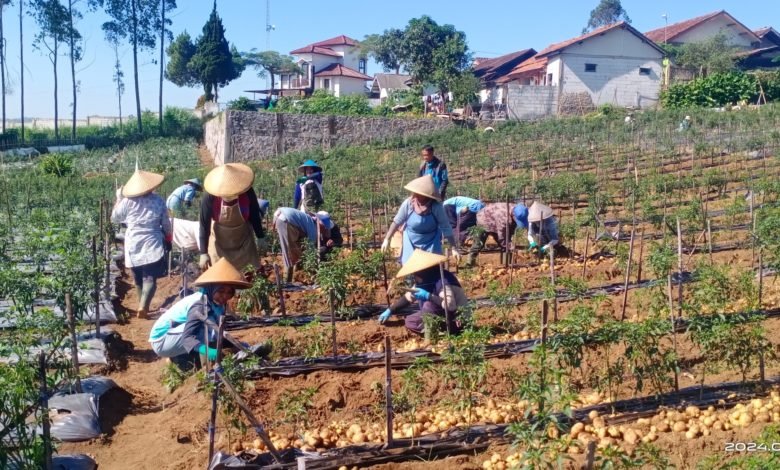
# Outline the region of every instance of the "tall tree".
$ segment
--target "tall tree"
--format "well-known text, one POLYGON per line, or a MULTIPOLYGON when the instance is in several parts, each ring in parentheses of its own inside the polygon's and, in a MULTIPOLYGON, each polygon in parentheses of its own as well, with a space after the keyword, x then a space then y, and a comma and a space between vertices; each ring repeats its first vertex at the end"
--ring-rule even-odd
POLYGON ((142 115, 141 109, 138 67, 138 54, 140 50, 154 48, 156 44, 155 23, 157 16, 156 10, 157 0, 97 0, 112 20, 103 24, 104 31, 107 27, 113 28, 123 39, 127 39, 132 47, 133 63, 133 77, 135 89, 135 96, 137 129, 139 133, 143 132, 142 115))
POLYGON ((165 78, 180 87, 193 87, 199 84, 198 76, 193 72, 190 66, 191 61, 197 50, 189 34, 185 31, 177 36, 172 42, 167 49, 168 61, 165 71, 165 78))
POLYGON ((78 83, 76 80, 76 73, 75 64, 82 59, 82 44, 81 37, 74 25, 75 20, 82 19, 82 14, 75 6, 78 0, 68 0, 68 38, 69 54, 72 89, 72 114, 71 137, 72 141, 76 139, 77 110, 77 101, 78 83))
POLYGON ((275 87, 275 75, 282 74, 296 74, 301 72, 300 67, 295 63, 293 58, 289 56, 283 55, 275 51, 266 51, 258 52, 254 51, 242 54, 245 64, 254 68, 258 71, 258 77, 264 78, 265 76, 270 75, 271 83, 271 94, 275 87))
POLYGON ((111 46, 114 52, 115 61, 114 66, 114 72, 112 80, 116 85, 116 91, 118 103, 119 123, 120 130, 123 126, 122 103, 122 97, 125 91, 124 77, 124 73, 121 66, 119 51, 120 37, 122 36, 110 25, 107 27, 103 27, 106 40, 111 46))
POLYGON ((163 95, 164 76, 165 68, 164 61, 166 37, 169 41, 173 39, 171 31, 166 28, 173 23, 165 14, 173 10, 177 7, 175 0, 159 0, 159 9, 160 13, 159 22, 156 29, 159 31, 160 49, 160 55, 159 94, 159 110, 158 114, 159 124, 159 131, 162 136, 164 131, 163 126, 163 95))
POLYGON ((18 0, 19 8, 19 26, 20 48, 20 112, 21 116, 20 129, 20 136, 21 142, 24 142, 25 136, 25 130, 24 121, 25 117, 24 98, 24 52, 23 29, 24 7, 24 0, 18 0))
POLYGON ((451 81, 455 79, 463 72, 468 69, 471 59, 464 33, 456 30, 454 26, 448 24, 440 25, 428 16, 424 16, 411 20, 404 31, 401 52, 401 61, 416 83, 432 82, 443 92, 447 91, 451 81))
POLYGON ((199 81, 203 86, 206 100, 218 101, 218 88, 226 85, 231 81, 239 77, 245 67, 242 58, 234 46, 230 46, 225 36, 225 29, 217 12, 215 0, 211 14, 203 29, 202 33, 197 42, 197 50, 190 62, 189 67, 198 77, 199 81))
POLYGON ((60 53, 59 47, 61 43, 65 43, 70 35, 77 35, 78 32, 69 31, 68 10, 57 0, 32 0, 31 4, 33 15, 40 30, 33 41, 34 47, 48 55, 53 67, 54 109, 54 124, 55 138, 59 139, 58 85, 58 60, 60 53))
POLYGON ((696 76, 703 77, 713 73, 727 72, 736 69, 739 50, 728 42, 727 36, 721 32, 714 36, 701 42, 689 43, 681 45, 662 44, 661 46, 676 65, 692 71, 696 76))
POLYGON ((583 34, 600 27, 615 23, 622 20, 631 23, 626 11, 622 6, 620 0, 601 0, 597 7, 591 11, 588 23, 583 30, 583 34))
POLYGON ((0 89, 2 113, 2 132, 6 133, 6 96, 7 92, 6 87, 6 55, 4 29, 4 19, 5 7, 11 5, 11 0, 0 0, 0 89))
POLYGON ((399 75, 402 64, 402 58, 401 54, 404 37, 404 31, 394 28, 386 30, 381 34, 375 34, 367 35, 361 43, 361 50, 363 54, 372 58, 383 67, 384 71, 394 71, 399 75))

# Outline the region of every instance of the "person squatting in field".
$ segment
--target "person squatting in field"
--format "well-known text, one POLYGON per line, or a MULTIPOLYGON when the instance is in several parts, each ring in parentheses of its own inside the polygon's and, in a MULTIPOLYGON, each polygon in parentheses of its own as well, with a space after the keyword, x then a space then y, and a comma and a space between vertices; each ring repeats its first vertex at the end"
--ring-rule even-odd
POLYGON ((156 290, 156 280, 163 275, 166 267, 166 252, 171 251, 172 229, 164 199, 154 192, 164 181, 164 175, 139 170, 136 165, 136 170, 127 183, 116 191, 116 201, 110 218, 113 223, 127 225, 124 242, 125 265, 132 270, 138 298, 137 318, 147 319, 149 309, 156 290))
MULTIPOLYGON (((321 211, 314 216, 293 208, 279 208, 274 212, 273 224, 278 236, 282 256, 285 267, 285 278, 288 283, 292 282, 295 266, 302 258, 303 249, 306 243, 310 244, 313 249, 317 249, 317 242, 318 230, 320 235, 320 246, 330 249, 335 245, 335 240, 330 243, 334 236, 333 228, 337 228, 327 212, 321 211)), ((323 255, 322 250, 319 255, 323 255)))
POLYGON ((414 288, 407 292, 380 315, 379 322, 383 325, 390 316, 410 305, 416 300, 418 304, 419 311, 404 317, 405 327, 415 333, 429 336, 431 332, 425 331, 426 323, 431 324, 423 319, 427 316, 433 316, 442 319, 446 329, 452 333, 459 333, 463 326, 463 319, 457 317, 457 309, 467 304, 468 300, 460 283, 453 273, 440 267, 441 263, 448 261, 446 257, 416 249, 407 262, 397 274, 395 278, 402 278, 412 274, 414 278, 414 288), (446 321, 449 313, 449 326, 446 321))
MULTIPOLYGON (((441 198, 430 175, 424 175, 413 180, 404 187, 412 193, 410 197, 403 201, 387 232, 381 247, 382 252, 389 250, 392 238, 396 231, 403 225, 403 241, 401 253, 401 264, 405 265, 416 249, 438 254, 443 254, 442 237, 446 238, 451 247, 455 247, 455 240, 452 229, 441 202, 441 198)), ((460 254, 456 250, 454 254, 456 261, 460 261, 460 254)))
POLYGON ((308 159, 297 169, 301 175, 296 182, 293 207, 304 212, 312 212, 319 211, 324 203, 323 180, 323 170, 314 160, 308 159))
POLYGON ((528 231, 529 251, 538 250, 543 254, 547 254, 552 249, 559 243, 558 225, 556 220, 550 207, 539 202, 535 201, 528 210, 528 231))
POLYGON ((203 191, 202 181, 196 177, 185 181, 182 185, 175 189, 169 196, 166 201, 166 207, 168 208, 170 217, 184 218, 187 209, 191 207, 193 201, 198 192, 203 191))
POLYGON ((261 269, 256 239, 263 239, 265 235, 262 225, 262 212, 256 195, 252 187, 254 176, 252 169, 242 163, 230 163, 213 168, 206 177, 204 184, 205 192, 201 202, 200 219, 200 255, 199 266, 204 270, 222 258, 227 258, 232 265, 243 271, 248 265, 256 270, 261 269))
POLYGON ((217 355, 216 342, 220 317, 224 315, 227 302, 234 297, 236 290, 249 287, 250 283, 245 280, 243 275, 225 258, 221 258, 192 284, 198 291, 181 299, 162 315, 154 324, 150 333, 149 341, 153 351, 160 357, 168 358, 182 370, 188 370, 194 367, 200 368, 206 361, 216 361, 217 355))

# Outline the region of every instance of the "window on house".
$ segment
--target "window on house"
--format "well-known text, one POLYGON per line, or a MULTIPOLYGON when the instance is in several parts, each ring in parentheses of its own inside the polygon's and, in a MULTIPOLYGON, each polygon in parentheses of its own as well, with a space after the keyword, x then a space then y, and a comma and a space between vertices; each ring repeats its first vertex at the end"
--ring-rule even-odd
POLYGON ((549 73, 551 74, 547 74, 547 78, 546 79, 547 83, 546 84, 551 86, 553 83, 553 74, 549 73))
POLYGON ((596 72, 597 68, 597 64, 587 63, 585 65, 585 72, 596 72))
POLYGON ((322 86, 323 89, 329 90, 331 85, 331 80, 329 79, 323 79, 322 86))
POLYGON ((362 57, 359 61, 358 68, 359 72, 363 74, 366 74, 367 70, 367 63, 366 59, 362 59, 362 57))
POLYGON ((639 69, 639 75, 650 75, 651 73, 651 68, 641 67, 639 69))

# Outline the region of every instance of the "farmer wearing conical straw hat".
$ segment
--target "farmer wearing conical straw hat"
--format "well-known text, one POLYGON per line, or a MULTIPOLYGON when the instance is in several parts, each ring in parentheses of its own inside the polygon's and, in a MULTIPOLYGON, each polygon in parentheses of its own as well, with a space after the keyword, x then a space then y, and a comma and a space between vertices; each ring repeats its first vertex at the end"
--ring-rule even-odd
POLYGON ((160 357, 170 358, 172 362, 184 370, 202 364, 201 356, 214 362, 218 352, 213 346, 216 341, 217 327, 220 317, 224 315, 227 302, 234 297, 236 289, 242 289, 250 286, 241 273, 224 258, 222 258, 192 283, 194 287, 199 287, 198 291, 178 301, 156 321, 150 333, 149 342, 154 352, 160 357), (208 329, 208 343, 205 342, 208 329))
POLYGON ((169 196, 166 201, 166 205, 172 216, 183 217, 186 208, 191 207, 192 202, 198 192, 203 191, 203 185, 200 179, 196 178, 192 178, 184 181, 182 185, 175 189, 169 196))
POLYGON ((535 201, 528 210, 528 230, 529 252, 538 248, 542 253, 546 253, 555 247, 559 242, 558 227, 554 216, 553 211, 550 207, 539 202, 535 201))
MULTIPOLYGON (((412 193, 401 205, 391 225, 381 246, 382 251, 388 251, 391 240, 398 228, 404 225, 401 259, 402 265, 406 264, 415 249, 419 249, 436 254, 443 254, 443 250, 441 238, 445 236, 451 247, 455 247, 455 241, 452 229, 441 202, 441 198, 430 175, 424 175, 413 180, 404 187, 412 193)), ((454 255, 458 262, 460 259, 460 254, 455 250, 454 255)))
POLYGON ((170 242, 172 238, 172 228, 163 199, 153 191, 165 181, 163 175, 140 170, 136 162, 136 170, 124 186, 117 190, 117 199, 112 212, 111 219, 115 224, 123 223, 127 225, 124 243, 125 265, 132 269, 138 298, 137 318, 146 319, 156 289, 156 279, 162 276, 165 269, 165 251, 170 249, 170 242))
POLYGON ((205 192, 201 202, 200 221, 200 267, 204 270, 224 257, 234 266, 242 272, 247 266, 251 266, 256 270, 260 268, 260 264, 255 237, 259 239, 265 236, 262 224, 262 214, 257 197, 252 186, 254 174, 251 168, 241 163, 228 163, 215 168, 207 174, 204 184, 205 192))
POLYGON ((459 281, 450 271, 443 269, 442 264, 448 259, 444 256, 423 251, 418 249, 412 254, 407 262, 397 274, 395 278, 402 278, 409 275, 414 275, 414 287, 381 314, 379 318, 380 323, 386 322, 390 315, 410 305, 416 300, 420 310, 404 318, 406 328, 417 334, 430 333, 425 331, 424 316, 431 315, 436 316, 445 320, 449 319, 448 331, 455 333, 459 332, 462 326, 461 320, 455 317, 458 308, 466 304, 468 300, 459 281))

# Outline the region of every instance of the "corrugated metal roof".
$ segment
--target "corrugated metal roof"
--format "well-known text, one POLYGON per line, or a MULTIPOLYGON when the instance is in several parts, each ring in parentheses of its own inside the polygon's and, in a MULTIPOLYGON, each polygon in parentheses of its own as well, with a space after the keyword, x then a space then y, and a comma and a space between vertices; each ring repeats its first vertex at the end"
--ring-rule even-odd
POLYGON ((378 73, 374 75, 374 80, 377 84, 379 88, 384 89, 396 90, 403 89, 407 89, 410 87, 405 83, 411 78, 409 75, 397 74, 378 73))

